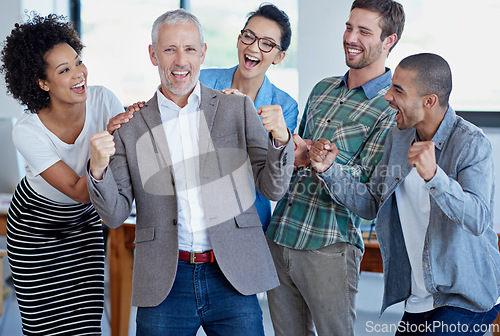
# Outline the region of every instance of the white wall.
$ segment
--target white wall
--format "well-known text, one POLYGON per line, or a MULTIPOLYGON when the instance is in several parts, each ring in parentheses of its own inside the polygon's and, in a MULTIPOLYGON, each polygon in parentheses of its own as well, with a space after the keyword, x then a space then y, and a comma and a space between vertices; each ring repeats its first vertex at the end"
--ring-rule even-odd
MULTIPOLYGON (((22 12, 21 8, 22 0, 1 0, 0 21, 0 31, 1 41, 4 41, 5 37, 9 35, 15 23, 20 21, 22 12)), ((0 116, 17 116, 22 112, 23 108, 11 96, 6 93, 6 88, 3 74, 0 78, 0 116)))
POLYGON ((342 45, 342 39, 345 28, 345 23, 349 16, 352 0, 299 0, 299 23, 298 42, 300 46, 298 50, 299 94, 299 110, 302 114, 309 94, 315 84, 325 77, 343 75, 347 70, 344 53, 342 45))

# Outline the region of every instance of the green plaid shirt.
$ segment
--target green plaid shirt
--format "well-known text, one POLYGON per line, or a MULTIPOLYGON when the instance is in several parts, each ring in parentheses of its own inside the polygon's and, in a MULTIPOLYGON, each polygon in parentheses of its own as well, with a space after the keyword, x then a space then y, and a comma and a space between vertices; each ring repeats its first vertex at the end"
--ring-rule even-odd
MULTIPOLYGON (((323 137, 335 143, 340 151, 336 161, 346 166, 343 168, 359 181, 366 182, 382 156, 384 143, 388 129, 394 125, 394 112, 383 98, 391 84, 391 71, 386 68, 386 73, 359 87, 348 90, 347 85, 348 71, 344 77, 330 77, 319 82, 313 89, 308 99, 298 132, 301 137, 315 141, 323 137)), ((296 249, 313 250, 339 242, 347 242, 364 250, 361 232, 359 228, 362 219, 342 206, 334 202, 323 185, 312 178, 311 169, 307 168, 294 173, 287 193, 276 205, 266 236, 280 245, 296 249)))

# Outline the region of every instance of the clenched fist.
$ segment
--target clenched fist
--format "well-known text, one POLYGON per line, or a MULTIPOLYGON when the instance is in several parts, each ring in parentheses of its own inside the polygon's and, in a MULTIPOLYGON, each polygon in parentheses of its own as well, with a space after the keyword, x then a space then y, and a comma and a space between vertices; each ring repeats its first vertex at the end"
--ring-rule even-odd
POLYGON ((102 131, 102 132, 92 135, 90 139, 90 173, 95 179, 100 180, 103 178, 104 172, 109 164, 110 157, 115 154, 115 150, 114 137, 107 131, 102 131))
POLYGON ((410 165, 416 168, 418 173, 426 182, 432 179, 436 173, 437 167, 435 155, 435 146, 434 142, 430 141, 422 141, 416 142, 410 147, 408 154, 408 161, 410 165))
POLYGON ((257 112, 261 117, 265 128, 267 132, 270 132, 275 142, 278 147, 284 145, 288 143, 290 137, 288 129, 283 115, 281 105, 267 105, 259 107, 257 112))
POLYGON ((315 141, 310 149, 309 153, 309 157, 311 162, 312 167, 319 173, 326 171, 334 162, 336 158, 339 153, 339 151, 336 145, 328 140, 323 138, 322 138, 317 141, 315 141))

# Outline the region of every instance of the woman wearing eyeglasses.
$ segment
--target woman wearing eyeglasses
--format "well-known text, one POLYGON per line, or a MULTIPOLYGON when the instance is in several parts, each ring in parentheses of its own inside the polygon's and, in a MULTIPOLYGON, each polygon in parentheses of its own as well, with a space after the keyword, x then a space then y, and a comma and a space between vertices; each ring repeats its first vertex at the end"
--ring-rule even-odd
MULTIPOLYGON (((272 84, 265 74, 271 65, 280 63, 284 58, 291 41, 291 31, 289 19, 286 13, 271 4, 263 4, 255 11, 249 13, 246 23, 238 38, 237 42, 239 65, 228 69, 207 69, 201 70, 200 79, 201 83, 216 90, 221 90, 225 93, 232 94, 243 94, 248 96, 254 101, 256 109, 279 109, 283 112, 287 126, 293 134, 297 123, 298 111, 297 102, 289 95, 272 84)), ((271 203, 256 190, 256 199, 255 204, 265 232, 271 217, 271 203)))

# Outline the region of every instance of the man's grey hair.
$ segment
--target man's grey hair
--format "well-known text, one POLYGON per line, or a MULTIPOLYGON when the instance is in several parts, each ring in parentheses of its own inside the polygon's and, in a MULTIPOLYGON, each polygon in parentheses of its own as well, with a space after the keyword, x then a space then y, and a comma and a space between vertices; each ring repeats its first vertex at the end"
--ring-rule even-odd
POLYGON ((191 22, 197 25, 200 36, 201 45, 203 46, 204 42, 203 34, 201 25, 197 17, 187 11, 183 9, 175 9, 177 10, 168 11, 161 15, 154 21, 151 34, 153 48, 156 52, 156 45, 157 47, 159 29, 162 25, 169 24, 186 24, 191 22))

